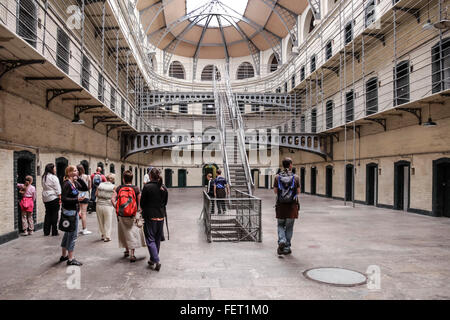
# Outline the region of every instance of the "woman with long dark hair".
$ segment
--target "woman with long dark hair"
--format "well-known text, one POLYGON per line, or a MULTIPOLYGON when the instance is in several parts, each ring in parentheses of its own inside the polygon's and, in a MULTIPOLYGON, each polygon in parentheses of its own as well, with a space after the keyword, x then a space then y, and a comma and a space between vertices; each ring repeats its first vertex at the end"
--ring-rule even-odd
POLYGON ((142 192, 141 202, 141 206, 143 213, 142 215, 145 221, 144 226, 144 232, 148 249, 149 250, 150 258, 148 264, 157 271, 160 271, 161 265, 159 255, 161 238, 163 234, 163 230, 165 214, 165 206, 167 203, 167 190, 162 185, 159 169, 153 168, 150 173, 150 182, 145 185, 142 192))
POLYGON ((61 203, 61 185, 59 184, 59 180, 56 174, 56 166, 52 163, 50 163, 45 166, 45 170, 42 176, 42 199, 44 202, 45 207, 44 230, 44 236, 49 236, 51 231, 53 237, 58 235, 58 216, 61 203))
POLYGON ((49 236, 51 231, 52 236, 56 236, 59 234, 57 229, 58 217, 61 201, 61 186, 58 178, 56 175, 56 166, 52 163, 50 163, 45 166, 45 171, 42 177, 42 185, 43 189, 42 196, 45 207, 45 211, 44 226, 43 228, 45 236, 49 236))

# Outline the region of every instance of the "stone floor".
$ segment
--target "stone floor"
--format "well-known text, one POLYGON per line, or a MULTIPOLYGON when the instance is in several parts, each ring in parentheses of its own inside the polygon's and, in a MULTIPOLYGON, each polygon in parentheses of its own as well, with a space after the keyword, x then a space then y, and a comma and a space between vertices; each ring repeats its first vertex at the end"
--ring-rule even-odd
POLYGON ((65 264, 58 264, 61 237, 44 237, 42 230, 30 237, 23 237, 0 246, 0 299, 241 299, 450 299, 450 220, 358 205, 354 208, 343 206, 343 202, 305 195, 301 197, 302 207, 300 220, 296 222, 293 239, 292 255, 280 258, 276 253, 276 232, 273 204, 274 197, 271 191, 259 189, 256 195, 263 199, 263 243, 207 243, 199 218, 202 204, 201 189, 174 189, 170 191, 168 208, 170 232, 170 240, 162 243, 161 254, 162 267, 159 273, 147 267, 148 252, 145 248, 139 249, 136 254, 139 260, 132 265, 122 257, 122 250, 118 249, 115 220, 113 242, 105 243, 100 241, 95 214, 89 215, 88 226, 94 234, 79 237, 76 248, 76 257, 85 264, 80 268, 81 282, 80 289, 68 289, 66 283, 69 275, 65 264), (336 287, 311 281, 302 276, 305 270, 316 267, 341 267, 366 273, 368 266, 379 266, 381 273, 381 289, 372 291, 365 285, 354 287, 336 287))

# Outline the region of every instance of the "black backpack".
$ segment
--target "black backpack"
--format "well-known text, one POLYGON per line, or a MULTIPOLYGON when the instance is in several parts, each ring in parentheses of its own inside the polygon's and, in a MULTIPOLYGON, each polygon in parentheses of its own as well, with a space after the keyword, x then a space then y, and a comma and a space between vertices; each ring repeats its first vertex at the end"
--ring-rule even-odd
POLYGON ((295 203, 296 201, 297 193, 296 195, 295 180, 295 176, 293 173, 281 172, 278 177, 278 198, 277 196, 278 203, 295 203))

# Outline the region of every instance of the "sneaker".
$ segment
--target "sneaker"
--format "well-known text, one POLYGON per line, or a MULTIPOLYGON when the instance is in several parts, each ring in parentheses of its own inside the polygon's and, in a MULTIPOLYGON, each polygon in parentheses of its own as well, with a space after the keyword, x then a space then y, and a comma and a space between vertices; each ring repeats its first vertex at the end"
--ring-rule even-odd
POLYGON ((279 256, 280 255, 284 254, 284 249, 286 245, 284 242, 280 242, 278 246, 277 252, 279 256))
POLYGON ((19 234, 22 236, 28 236, 28 233, 27 232, 23 232, 19 234))
POLYGON ((88 229, 85 229, 80 232, 84 235, 88 235, 93 233, 92 232, 87 230, 88 229))
POLYGON ((157 271, 159 271, 161 267, 161 264, 160 263, 156 263, 154 270, 157 271))
POLYGON ((68 265, 83 266, 81 265, 83 264, 75 259, 71 259, 73 260, 68 260, 67 262, 67 266, 68 265))
POLYGON ((33 235, 33 231, 29 231, 28 234, 29 235, 33 235))
POLYGON ((65 256, 61 256, 59 260, 59 262, 63 262, 68 260, 69 259, 68 256, 63 257, 65 256))
POLYGON ((286 247, 287 248, 284 248, 283 254, 288 255, 292 253, 291 249, 286 247))
POLYGON ((148 264, 149 266, 153 267, 155 264, 155 262, 154 262, 150 260, 149 259, 148 264))

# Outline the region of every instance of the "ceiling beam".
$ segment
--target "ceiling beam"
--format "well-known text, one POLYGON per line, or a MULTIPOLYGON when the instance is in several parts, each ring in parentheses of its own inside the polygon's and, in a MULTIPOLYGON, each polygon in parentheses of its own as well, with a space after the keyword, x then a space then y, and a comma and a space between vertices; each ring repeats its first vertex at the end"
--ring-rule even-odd
POLYGON ((224 47, 225 54, 226 58, 226 61, 229 62, 229 52, 228 50, 226 41, 222 25, 219 15, 217 15, 216 18, 218 22, 220 31, 221 33, 223 43, 224 47))

